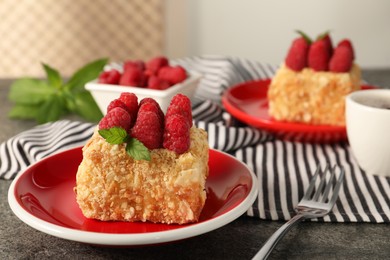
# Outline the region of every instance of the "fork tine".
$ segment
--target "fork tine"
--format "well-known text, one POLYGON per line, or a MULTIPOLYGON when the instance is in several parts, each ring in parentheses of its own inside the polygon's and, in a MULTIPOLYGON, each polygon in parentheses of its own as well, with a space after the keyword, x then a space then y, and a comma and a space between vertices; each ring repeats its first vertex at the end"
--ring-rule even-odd
POLYGON ((334 165, 333 167, 329 169, 331 173, 331 175, 328 182, 326 187, 325 188, 321 202, 324 203, 325 203, 328 197, 330 191, 333 185, 335 176, 335 173, 337 165, 334 165))
POLYGON ((318 200, 322 192, 324 186, 326 182, 326 174, 330 167, 329 163, 327 163, 325 169, 322 173, 321 180, 319 185, 313 197, 314 202, 315 201, 319 201, 318 200))
POLYGON ((311 180, 308 188, 307 189, 305 194, 304 195, 303 199, 309 200, 312 193, 314 189, 316 180, 321 170, 321 166, 319 165, 318 164, 316 171, 311 180))
POLYGON ((345 171, 343 167, 341 167, 341 169, 338 181, 337 182, 333 192, 333 195, 330 201, 331 204, 334 204, 338 197, 338 195, 342 182, 343 184, 344 174, 345 176, 345 171))
POLYGON ((332 209, 337 199, 340 188, 344 178, 345 172, 343 167, 339 167, 340 171, 339 178, 336 182, 331 199, 324 203, 326 201, 330 191, 335 181, 337 165, 331 167, 329 163, 327 163, 325 170, 321 173, 321 166, 318 164, 316 171, 311 180, 304 197, 300 201, 295 209, 297 214, 286 223, 276 232, 270 237, 253 259, 267 259, 269 255, 276 245, 293 225, 302 220, 326 216, 332 209), (320 186, 313 197, 318 198, 315 200, 310 198, 315 186, 316 180, 319 173, 321 175, 320 186), (326 175, 329 170, 331 175, 325 187, 323 187, 326 182, 326 175), (319 202, 318 199, 322 190, 324 190, 324 194, 321 198, 323 202, 319 202))

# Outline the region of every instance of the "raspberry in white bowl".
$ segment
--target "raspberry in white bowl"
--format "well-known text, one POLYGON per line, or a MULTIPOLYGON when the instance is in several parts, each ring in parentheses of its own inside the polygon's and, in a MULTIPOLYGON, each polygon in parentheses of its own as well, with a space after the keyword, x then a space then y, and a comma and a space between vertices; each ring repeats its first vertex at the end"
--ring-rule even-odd
POLYGON ((85 88, 90 91, 103 114, 106 114, 106 109, 110 101, 118 98, 122 92, 130 92, 136 94, 139 99, 148 98, 153 98, 160 105, 161 109, 165 112, 171 100, 176 94, 181 93, 185 95, 191 99, 194 95, 201 78, 201 75, 193 71, 186 70, 183 66, 171 64, 166 56, 157 56, 145 62, 141 60, 129 60, 115 66, 109 65, 100 75, 97 79, 86 84, 85 88))

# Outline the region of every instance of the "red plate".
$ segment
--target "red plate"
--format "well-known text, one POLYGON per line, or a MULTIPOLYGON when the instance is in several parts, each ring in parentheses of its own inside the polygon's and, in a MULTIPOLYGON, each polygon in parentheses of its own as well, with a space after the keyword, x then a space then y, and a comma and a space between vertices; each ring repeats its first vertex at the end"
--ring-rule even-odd
MULTIPOLYGON (((251 126, 274 133, 277 137, 288 140, 296 141, 315 142, 321 143, 330 142, 342 141, 347 139, 346 128, 340 126, 318 125, 314 125, 284 122, 275 120, 268 114, 268 105, 267 92, 271 79, 260 80, 241 83, 228 89, 224 94, 222 98, 222 102, 226 110, 237 119, 251 126)), ((361 89, 371 89, 376 87, 363 85, 361 89)))
POLYGON ((207 191, 207 199, 198 223, 183 225, 176 225, 156 224, 148 222, 105 222, 88 219, 84 217, 76 202, 73 189, 75 185, 75 178, 78 166, 82 159, 81 146, 46 158, 31 166, 12 183, 8 196, 10 207, 22 221, 39 230, 52 235, 71 240, 93 244, 110 245, 140 245, 161 243, 195 236, 215 229, 232 221, 244 213, 253 203, 257 195, 257 184, 255 175, 242 163, 232 156, 215 150, 210 150, 210 157, 209 164, 210 170, 206 185, 207 191))

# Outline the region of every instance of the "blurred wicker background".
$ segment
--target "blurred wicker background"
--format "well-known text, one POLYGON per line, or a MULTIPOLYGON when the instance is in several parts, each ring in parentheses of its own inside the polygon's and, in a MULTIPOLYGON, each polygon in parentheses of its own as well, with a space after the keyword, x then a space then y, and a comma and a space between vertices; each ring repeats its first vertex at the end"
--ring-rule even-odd
POLYGON ((163 10, 164 1, 160 0, 55 0, 0 0, 0 78, 13 78, 25 76, 41 77, 45 75, 41 63, 45 63, 59 70, 62 75, 69 76, 77 69, 89 62, 99 58, 106 57, 113 61, 122 61, 128 59, 146 59, 162 53, 164 45, 163 10))

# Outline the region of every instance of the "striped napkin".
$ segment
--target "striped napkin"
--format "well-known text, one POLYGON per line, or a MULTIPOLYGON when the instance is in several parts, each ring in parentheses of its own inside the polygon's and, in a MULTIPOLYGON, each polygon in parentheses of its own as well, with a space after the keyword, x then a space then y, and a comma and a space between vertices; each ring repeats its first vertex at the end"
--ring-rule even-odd
MULTIPOLYGON (((316 144, 282 141, 263 131, 249 127, 231 117, 222 107, 220 101, 221 94, 229 87, 235 84, 249 80, 271 78, 277 68, 267 64, 236 58, 209 56, 176 59, 175 62, 204 75, 196 94, 198 102, 194 102, 193 111, 194 122, 196 126, 207 130, 209 137, 209 147, 230 153, 248 165, 258 177, 259 191, 258 197, 247 213, 250 216, 271 220, 289 220, 293 215, 295 206, 303 195, 318 164, 324 165, 328 163, 341 165, 345 168, 346 176, 337 202, 330 215, 314 220, 322 222, 359 222, 388 223, 390 219, 390 178, 368 175, 360 169, 347 143, 323 144, 316 144)), ((84 144, 92 134, 95 125, 88 123, 63 120, 55 122, 44 124, 19 134, 0 144, 0 179, 12 179, 29 165, 53 153, 84 144)))

